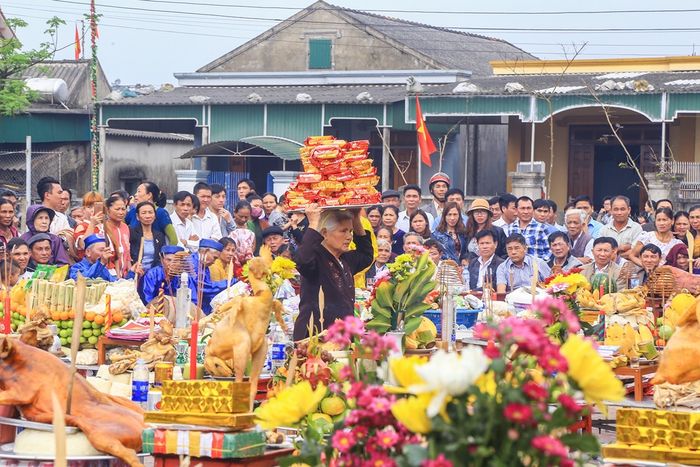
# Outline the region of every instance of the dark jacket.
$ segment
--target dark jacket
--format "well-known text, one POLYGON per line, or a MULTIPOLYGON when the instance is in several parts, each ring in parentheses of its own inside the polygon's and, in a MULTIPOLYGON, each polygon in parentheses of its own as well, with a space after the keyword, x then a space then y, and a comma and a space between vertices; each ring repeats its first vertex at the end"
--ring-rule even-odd
MULTIPOLYGON (((503 259, 507 259, 506 246, 505 244, 507 236, 502 228, 497 226, 491 226, 490 229, 494 234, 496 243, 498 243, 495 254, 503 259)), ((468 249, 468 255, 470 262, 478 257, 478 255, 468 249)))
MULTIPOLYGON (((481 287, 477 287, 477 283, 479 274, 480 264, 477 257, 471 259, 468 266, 470 289, 475 290, 481 290, 481 287)), ((496 271, 499 265, 506 261, 496 253, 493 257, 489 266, 491 274, 491 279, 495 287, 496 281, 496 271)))
MULTIPOLYGON (((141 241, 143 237, 143 230, 141 224, 137 223, 135 227, 129 227, 130 235, 130 253, 132 260, 134 263, 138 260, 141 241)), ((167 244, 165 234, 161 231, 152 228, 152 233, 154 244, 154 260, 150 268, 160 265, 160 249, 167 244)))
MULTIPOLYGON (((71 264, 71 261, 61 238, 56 235, 49 232, 37 232, 34 227, 34 219, 40 211, 49 209, 42 205, 32 205, 27 208, 27 231, 19 237, 28 242, 31 237, 38 233, 45 233, 51 238, 50 243, 51 243, 52 257, 50 261, 50 264, 61 266, 71 264)), ((53 220, 54 214, 50 214, 50 219, 53 220)), ((53 209, 48 211, 53 213, 53 209)))
POLYGON ((341 254, 340 262, 321 244, 323 237, 318 231, 308 228, 305 233, 294 258, 301 277, 301 292, 298 316, 295 323, 293 336, 295 341, 307 338, 310 321, 313 315, 313 325, 318 333, 330 326, 337 320, 353 315, 355 294, 354 275, 368 268, 373 260, 373 249, 369 232, 362 236, 352 235, 357 249, 341 254), (323 325, 321 325, 319 307, 319 289, 324 291, 323 325))

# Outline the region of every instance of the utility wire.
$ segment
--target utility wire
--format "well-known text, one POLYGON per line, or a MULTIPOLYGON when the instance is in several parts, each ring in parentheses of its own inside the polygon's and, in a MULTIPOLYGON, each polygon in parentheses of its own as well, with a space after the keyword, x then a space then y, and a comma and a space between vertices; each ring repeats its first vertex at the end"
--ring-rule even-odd
MULTIPOLYGON (((427 25, 421 25, 405 20, 394 20, 402 24, 389 25, 384 23, 381 27, 394 27, 407 28, 415 25, 437 29, 448 29, 459 31, 485 31, 518 32, 540 32, 573 33, 606 33, 629 32, 647 33, 652 32, 699 32, 700 28, 696 27, 650 28, 524 28, 502 27, 468 27, 452 26, 438 27, 427 25)), ((252 16, 228 15, 217 13, 154 9, 101 4, 100 8, 111 8, 138 11, 169 13, 185 15, 239 19, 272 22, 282 22, 289 18, 268 18, 252 16)), ((346 22, 318 21, 300 19, 295 22, 302 23, 330 25, 328 24, 346 25, 346 22)), ((54 2, 87 6, 88 4, 72 0, 50 0, 54 2)))

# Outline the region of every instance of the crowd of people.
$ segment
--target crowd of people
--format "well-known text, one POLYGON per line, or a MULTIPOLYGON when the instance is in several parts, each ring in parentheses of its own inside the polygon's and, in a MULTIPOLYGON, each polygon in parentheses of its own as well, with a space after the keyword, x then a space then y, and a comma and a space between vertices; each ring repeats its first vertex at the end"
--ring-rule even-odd
POLYGON ((529 285, 536 271, 540 280, 556 272, 580 268, 586 277, 605 272, 622 289, 644 282, 658 266, 665 264, 688 271, 700 271, 700 206, 677 212, 669 200, 650 201, 634 221, 630 200, 623 195, 606 199, 597 212, 589 196, 581 195, 566 205, 560 215, 555 201, 503 194, 489 199, 475 199, 466 205, 463 190, 452 187, 449 175, 437 172, 428 182, 429 201, 424 204, 423 187, 411 184, 383 192, 380 205, 345 213, 308 206, 305 212, 287 212, 275 193, 258 194, 253 180, 243 179, 236 185, 238 202, 228 210, 226 186, 198 182, 191 192, 181 191, 172 195, 172 212, 166 211, 167 197, 153 181, 142 182, 133 195, 120 190, 106 196, 88 191, 78 200, 54 178, 44 177, 37 184, 38 203, 29 205, 25 213, 17 213, 17 196, 11 191, 0 192, 0 242, 5 259, 0 266, 3 284, 12 285, 22 277, 30 277, 41 265, 66 266, 71 279, 81 275, 110 281, 135 277, 142 300, 147 304, 161 293, 172 296, 180 286, 181 276, 175 267, 186 256, 191 263, 187 283, 205 314, 209 312, 211 299, 241 277, 244 266, 265 244, 273 255, 294 258, 301 276, 301 313, 306 321, 319 307, 319 290, 324 290, 328 321, 346 314, 352 300, 349 284, 370 284, 399 253, 427 251, 435 262, 450 261, 456 264, 469 288, 479 291, 487 281, 500 293, 529 285), (23 214, 27 227, 19 231, 18 214, 23 214))

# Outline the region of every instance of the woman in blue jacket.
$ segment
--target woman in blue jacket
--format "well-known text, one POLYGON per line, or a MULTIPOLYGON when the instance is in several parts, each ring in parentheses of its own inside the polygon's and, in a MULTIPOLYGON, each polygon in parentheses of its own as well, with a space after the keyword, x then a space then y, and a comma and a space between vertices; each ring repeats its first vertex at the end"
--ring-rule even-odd
POLYGON ((446 203, 439 223, 435 231, 433 232, 432 237, 442 245, 444 250, 442 256, 442 260, 449 259, 454 261, 459 265, 466 264, 468 241, 466 235, 466 228, 462 220, 461 212, 458 204, 453 202, 446 203))

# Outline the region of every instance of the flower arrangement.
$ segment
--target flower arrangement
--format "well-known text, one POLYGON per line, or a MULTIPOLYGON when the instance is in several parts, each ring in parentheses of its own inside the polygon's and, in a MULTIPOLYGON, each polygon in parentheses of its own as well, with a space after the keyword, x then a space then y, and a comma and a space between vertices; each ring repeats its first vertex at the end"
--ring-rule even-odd
POLYGON ((431 306, 424 301, 427 295, 435 289, 436 283, 432 279, 435 272, 435 266, 429 258, 428 253, 423 253, 417 258, 412 254, 406 254, 398 255, 394 262, 387 265, 389 272, 376 278, 373 291, 370 298, 372 318, 367 324, 368 327, 382 333, 392 330, 401 330, 408 334, 414 331, 419 326, 423 312, 431 306))
MULTIPOLYGON (((283 256, 278 256, 274 258, 270 267, 270 271, 266 278, 266 282, 274 296, 285 280, 294 279, 298 274, 295 262, 283 256)), ((247 281, 249 270, 248 262, 242 267, 242 277, 247 281)))
POLYGON ((576 401, 582 399, 589 403, 600 403, 604 400, 620 400, 624 395, 624 388, 597 353, 591 342, 571 333, 562 346, 550 339, 539 320, 511 317, 496 326, 480 324, 475 328, 475 336, 488 340, 487 348, 468 347, 457 353, 438 352, 428 361, 405 357, 392 363, 392 369, 399 383, 396 391, 411 394, 393 405, 392 414, 412 432, 422 435, 427 442, 411 447, 411 452, 423 459, 441 460, 439 465, 574 465, 572 457, 598 453, 599 445, 594 436, 569 432, 568 427, 575 423, 588 408, 576 401))
POLYGON ((549 286, 552 291, 556 293, 564 293, 573 296, 579 289, 589 289, 590 285, 587 279, 580 272, 580 268, 573 268, 569 271, 560 273, 549 277, 545 279, 544 283, 549 286))

